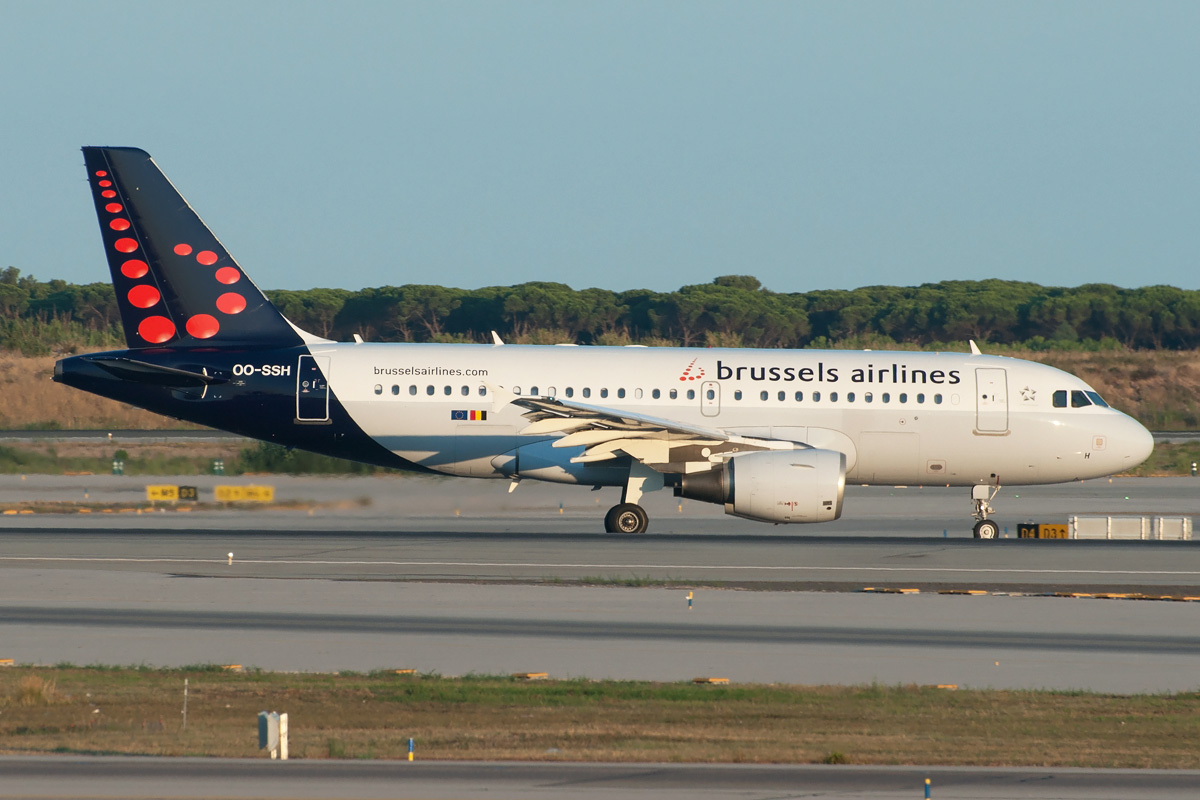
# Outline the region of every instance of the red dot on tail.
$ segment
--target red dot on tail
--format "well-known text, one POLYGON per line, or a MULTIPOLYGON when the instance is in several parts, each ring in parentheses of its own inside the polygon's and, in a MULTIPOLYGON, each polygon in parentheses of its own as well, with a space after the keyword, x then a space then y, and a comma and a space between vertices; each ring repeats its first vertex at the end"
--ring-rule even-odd
POLYGON ((239 313, 245 309, 247 304, 245 298, 240 294, 233 292, 228 292, 219 296, 216 301, 216 306, 220 312, 231 315, 239 313))
POLYGON ((158 303, 161 298, 160 292, 154 287, 147 284, 142 284, 133 287, 129 292, 127 296, 131 304, 139 308, 149 308, 158 303))
POLYGON ((108 173, 103 170, 99 170, 94 173, 96 177, 102 177, 100 178, 106 177, 108 173))
POLYGON ((123 210, 123 206, 121 204, 113 202, 115 203, 110 203, 105 206, 105 211, 112 213, 117 213, 123 210))
POLYGON ((197 252, 196 259, 200 264, 207 266, 214 264, 218 258, 216 254, 211 251, 205 250, 198 253, 197 252))
POLYGON ((168 319, 161 316, 151 316, 142 321, 138 327, 138 333, 141 338, 148 342, 156 344, 165 342, 175 335, 175 325, 168 319))
POLYGON ((190 318, 186 324, 186 329, 189 334, 196 338, 203 339, 211 338, 219 331, 219 323, 213 316, 206 314, 198 314, 190 318))
POLYGON ((124 253, 132 253, 138 249, 138 245, 135 239, 129 238, 120 238, 114 244, 114 248, 118 251, 124 253))
POLYGON ((229 285, 236 283, 240 278, 240 272, 235 268, 226 266, 221 268, 216 271, 215 276, 220 283, 229 285))
POLYGON ((113 230, 122 231, 129 229, 130 225, 129 221, 123 218, 115 218, 108 223, 113 230))
POLYGON ((121 265, 121 271, 124 276, 131 279, 137 279, 146 275, 149 270, 148 264, 142 260, 132 259, 125 262, 121 265))
POLYGON ((102 180, 98 182, 99 186, 107 188, 112 186, 112 182, 108 180, 102 180))
POLYGON ((110 189, 101 192, 101 196, 105 198, 109 198, 110 199, 116 197, 116 192, 110 189))
POLYGON ((173 249, 174 253, 181 256, 189 255, 192 251, 192 247, 184 242, 176 245, 173 249))

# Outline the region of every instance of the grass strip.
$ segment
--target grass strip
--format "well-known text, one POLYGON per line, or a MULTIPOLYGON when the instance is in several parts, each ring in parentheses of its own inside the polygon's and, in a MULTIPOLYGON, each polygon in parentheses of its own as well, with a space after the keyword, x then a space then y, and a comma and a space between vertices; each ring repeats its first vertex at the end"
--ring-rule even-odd
POLYGON ((0 668, 0 753, 99 753, 183 756, 257 757, 257 712, 268 709, 289 713, 292 758, 405 759, 409 736, 416 740, 417 759, 898 764, 1200 769, 1200 693, 1122 696, 1079 692, 959 690, 906 686, 695 685, 691 683, 567 680, 523 681, 508 677, 404 675, 389 671, 366 674, 292 674, 230 671, 208 665, 172 670, 62 666, 0 668), (190 683, 186 727, 182 718, 184 678, 190 683))

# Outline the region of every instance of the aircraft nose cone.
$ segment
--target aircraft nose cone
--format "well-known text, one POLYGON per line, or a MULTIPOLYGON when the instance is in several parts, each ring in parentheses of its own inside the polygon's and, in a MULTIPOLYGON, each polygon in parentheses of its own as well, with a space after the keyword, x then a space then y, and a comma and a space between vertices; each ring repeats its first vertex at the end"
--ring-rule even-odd
POLYGON ((1137 466, 1147 459, 1153 450, 1154 443, 1152 434, 1142 425, 1132 418, 1128 418, 1127 424, 1121 432, 1119 442, 1120 451, 1125 461, 1124 467, 1128 469, 1137 466))

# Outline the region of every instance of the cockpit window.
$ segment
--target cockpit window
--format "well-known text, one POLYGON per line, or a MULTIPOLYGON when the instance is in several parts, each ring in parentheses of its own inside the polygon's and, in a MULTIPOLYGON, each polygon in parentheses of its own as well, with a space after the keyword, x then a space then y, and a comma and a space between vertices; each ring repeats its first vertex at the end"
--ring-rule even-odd
POLYGON ((1103 400, 1099 394, 1093 391, 1088 391, 1084 393, 1091 399, 1094 404, 1106 408, 1110 406, 1103 400))
POLYGON ((1084 407, 1092 405, 1092 401, 1087 396, 1084 391, 1078 390, 1073 390, 1071 393, 1071 403, 1072 407, 1077 408, 1084 407))
POLYGON ((1056 408, 1063 408, 1067 407, 1067 392, 1064 390, 1058 390, 1053 393, 1053 406, 1056 408))

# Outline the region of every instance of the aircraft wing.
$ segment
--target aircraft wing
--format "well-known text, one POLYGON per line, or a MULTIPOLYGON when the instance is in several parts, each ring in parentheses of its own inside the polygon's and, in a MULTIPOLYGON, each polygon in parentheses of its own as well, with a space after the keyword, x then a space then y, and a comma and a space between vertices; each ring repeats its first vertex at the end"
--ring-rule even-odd
POLYGON ((524 435, 562 434, 554 443, 554 447, 584 447, 583 453, 570 459, 574 463, 594 462, 629 456, 660 472, 694 472, 708 470, 737 453, 756 450, 789 450, 805 447, 794 442, 742 436, 723 429, 549 397, 516 397, 501 389, 498 405, 509 403, 526 409, 523 415, 531 423, 520 432, 524 435))

